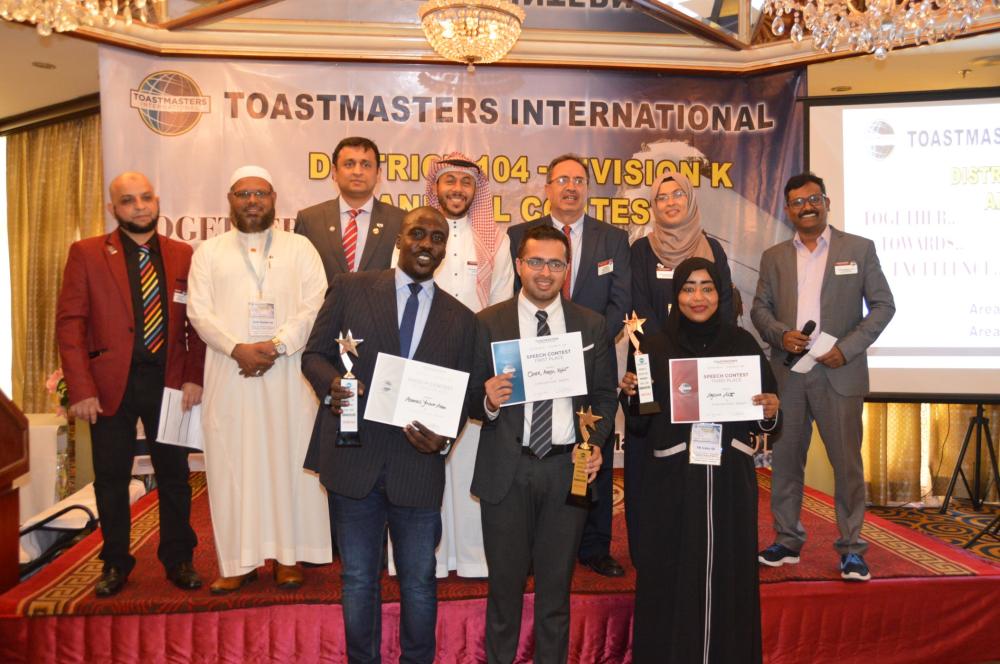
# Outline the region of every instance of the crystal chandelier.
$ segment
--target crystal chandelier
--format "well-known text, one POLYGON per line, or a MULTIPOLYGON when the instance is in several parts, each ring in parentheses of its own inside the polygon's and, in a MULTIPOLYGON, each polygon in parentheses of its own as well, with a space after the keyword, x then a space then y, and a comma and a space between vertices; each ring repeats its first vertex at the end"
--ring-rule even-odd
POLYGON ((525 16, 523 10, 507 0, 429 0, 421 5, 418 11, 426 38, 437 53, 447 59, 468 64, 468 70, 473 72, 475 64, 496 62, 506 55, 520 36, 521 28, 525 16))
MULTIPOLYGON (((766 0, 763 7, 764 13, 774 15, 771 30, 777 36, 783 35, 786 29, 786 15, 791 16, 790 38, 796 42, 801 42, 807 32, 811 33, 814 48, 830 53, 840 50, 872 53, 876 59, 883 60, 893 48, 911 42, 915 45, 935 43, 940 40, 947 40, 967 31, 982 11, 986 0, 766 0)), ((1000 6, 1000 0, 992 0, 994 6, 1000 6)))
POLYGON ((91 26, 112 27, 120 22, 130 26, 135 18, 147 23, 151 5, 158 0, 0 0, 0 18, 10 21, 34 23, 39 34, 48 37, 53 31, 62 32, 74 31, 81 26, 91 26))

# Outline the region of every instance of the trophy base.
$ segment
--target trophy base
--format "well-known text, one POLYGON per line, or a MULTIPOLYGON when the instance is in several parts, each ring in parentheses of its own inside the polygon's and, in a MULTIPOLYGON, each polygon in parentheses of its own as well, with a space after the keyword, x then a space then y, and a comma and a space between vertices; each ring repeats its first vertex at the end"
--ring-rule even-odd
POLYGON ((358 432, 342 432, 339 433, 335 443, 336 447, 361 447, 361 442, 358 432))
POLYGON ((587 491, 582 495, 575 494, 572 491, 567 495, 566 504, 572 506, 579 507, 585 509, 589 509, 592 504, 597 501, 593 499, 591 487, 588 485, 587 491))
POLYGON ((657 401, 647 402, 641 402, 633 401, 630 405, 630 413, 633 415, 653 415, 661 412, 661 407, 657 401))

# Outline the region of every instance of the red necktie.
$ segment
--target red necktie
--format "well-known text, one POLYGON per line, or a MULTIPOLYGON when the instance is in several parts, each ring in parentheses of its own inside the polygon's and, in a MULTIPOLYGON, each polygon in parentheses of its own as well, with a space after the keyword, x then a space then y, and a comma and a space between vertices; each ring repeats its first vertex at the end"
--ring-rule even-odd
POLYGON ((355 271, 355 255, 357 243, 358 228, 356 219, 361 210, 357 209, 350 209, 348 212, 350 218, 343 235, 343 248, 347 265, 348 271, 351 272, 355 271))
POLYGON ((564 225, 562 229, 567 239, 568 244, 567 251, 567 261, 566 276, 562 288, 562 294, 565 299, 571 300, 571 282, 573 273, 572 266, 572 242, 571 231, 572 229, 570 225, 564 225))

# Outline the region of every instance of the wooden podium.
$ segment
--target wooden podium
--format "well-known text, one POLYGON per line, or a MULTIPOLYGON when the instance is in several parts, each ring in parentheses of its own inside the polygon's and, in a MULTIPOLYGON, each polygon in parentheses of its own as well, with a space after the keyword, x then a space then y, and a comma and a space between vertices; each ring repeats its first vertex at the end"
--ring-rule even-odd
POLYGON ((0 390, 0 594, 19 583, 19 511, 18 490, 13 487, 13 480, 29 471, 28 436, 28 422, 22 411, 0 390))

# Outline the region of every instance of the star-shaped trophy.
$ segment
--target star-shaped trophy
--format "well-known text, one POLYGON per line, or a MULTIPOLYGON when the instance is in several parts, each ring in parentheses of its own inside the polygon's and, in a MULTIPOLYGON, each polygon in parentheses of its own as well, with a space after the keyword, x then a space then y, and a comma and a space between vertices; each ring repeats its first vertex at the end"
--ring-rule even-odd
POLYGON ((352 374, 353 364, 350 355, 358 356, 357 346, 364 340, 353 338, 351 330, 347 329, 346 336, 343 332, 336 340, 340 348, 340 356, 347 372, 340 379, 340 387, 351 390, 352 394, 341 408, 339 433, 335 444, 340 447, 357 447, 361 445, 358 433, 358 379, 352 374))
POLYGON ((577 413, 582 440, 574 454, 572 482, 568 502, 584 506, 588 504, 588 494, 587 467, 592 451, 592 447, 590 443, 590 431, 596 428, 596 424, 604 417, 593 414, 592 407, 588 406, 585 411, 582 407, 577 413))
POLYGON ((647 319, 638 317, 634 309, 630 317, 626 317, 623 322, 631 344, 633 348, 633 355, 635 370, 635 374, 637 378, 637 394, 629 399, 630 403, 630 409, 633 414, 650 415, 660 412, 660 408, 653 396, 651 371, 650 367, 649 356, 640 350, 640 341, 636 335, 643 332, 643 325, 647 319))

